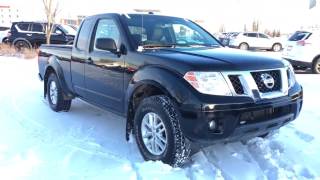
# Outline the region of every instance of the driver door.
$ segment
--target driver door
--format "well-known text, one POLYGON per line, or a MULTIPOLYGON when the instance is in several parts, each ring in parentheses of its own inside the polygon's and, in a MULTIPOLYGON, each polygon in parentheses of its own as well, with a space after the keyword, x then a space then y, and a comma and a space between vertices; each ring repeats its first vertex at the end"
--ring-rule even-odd
POLYGON ((124 110, 123 106, 124 96, 124 55, 120 56, 116 54, 109 51, 99 49, 96 45, 97 38, 108 38, 113 39, 116 43, 118 49, 121 41, 120 32, 117 24, 115 20, 106 18, 98 20, 94 30, 92 43, 90 49, 88 62, 85 66, 85 84, 87 91, 87 99, 94 103, 115 111, 122 114, 124 110))

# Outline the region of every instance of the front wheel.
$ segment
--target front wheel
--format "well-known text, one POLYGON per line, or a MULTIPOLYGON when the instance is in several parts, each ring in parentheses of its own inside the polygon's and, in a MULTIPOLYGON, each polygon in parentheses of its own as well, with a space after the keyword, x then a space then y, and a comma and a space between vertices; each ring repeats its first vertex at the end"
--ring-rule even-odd
POLYGON ((188 143, 181 130, 179 120, 179 115, 176 107, 170 98, 166 96, 161 95, 157 96, 152 96, 144 99, 139 106, 136 112, 134 120, 134 127, 136 140, 141 153, 145 160, 152 160, 154 161, 159 160, 172 166, 177 167, 182 165, 188 160, 190 153, 190 147, 188 143))
POLYGON ((66 100, 64 99, 62 89, 59 82, 57 77, 56 74, 52 73, 49 76, 47 83, 47 96, 49 104, 51 109, 57 112, 62 111, 69 111, 69 110, 71 106, 71 101, 73 100, 66 100))
POLYGON ((313 73, 318 74, 320 74, 320 57, 316 59, 315 59, 313 63, 312 68, 313 73))

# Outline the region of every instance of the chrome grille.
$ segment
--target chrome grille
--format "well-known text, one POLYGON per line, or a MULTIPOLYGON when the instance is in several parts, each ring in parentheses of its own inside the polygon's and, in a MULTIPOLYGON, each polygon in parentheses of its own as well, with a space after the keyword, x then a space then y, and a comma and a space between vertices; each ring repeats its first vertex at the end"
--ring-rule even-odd
POLYGON ((243 94, 244 94, 244 90, 240 80, 239 77, 239 75, 229 75, 229 78, 231 82, 235 92, 240 95, 243 94))
MULTIPOLYGON (((270 99, 288 95, 288 79, 287 68, 280 68, 278 69, 272 69, 257 71, 232 71, 222 72, 222 73, 230 88, 233 96, 243 96, 252 97, 256 101, 264 99, 270 99), (266 81, 261 81, 261 74, 268 73, 269 79, 271 75, 273 79, 273 86, 274 87, 270 88, 270 84, 266 81), (265 86, 268 85, 268 87, 265 86)), ((264 80, 267 78, 263 78, 264 80)))
POLYGON ((279 91, 281 88, 281 75, 280 70, 273 70, 271 71, 265 71, 251 72, 252 75, 257 85, 260 92, 262 93, 266 93, 275 91, 279 91), (274 80, 274 86, 272 88, 268 88, 263 81, 261 76, 264 74, 268 74, 271 75, 274 80))

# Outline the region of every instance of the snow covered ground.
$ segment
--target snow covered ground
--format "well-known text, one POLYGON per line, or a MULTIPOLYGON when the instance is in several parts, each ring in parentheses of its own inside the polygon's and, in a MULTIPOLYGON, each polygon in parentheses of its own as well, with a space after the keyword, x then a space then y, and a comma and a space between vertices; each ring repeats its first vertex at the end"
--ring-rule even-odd
POLYGON ((193 162, 183 169, 171 167, 160 162, 144 162, 135 143, 125 141, 125 120, 120 117, 92 106, 78 99, 73 102, 70 112, 56 113, 50 110, 47 103, 43 99, 42 83, 37 79, 37 61, 4 57, 0 57, 0 179, 109 179, 113 178, 122 179, 222 179, 320 179, 320 97, 319 93, 320 87, 320 75, 302 74, 297 75, 299 82, 303 85, 305 98, 303 110, 299 118, 285 127, 267 139, 255 138, 244 144, 240 142, 225 144, 219 144, 203 149, 192 157, 193 162))

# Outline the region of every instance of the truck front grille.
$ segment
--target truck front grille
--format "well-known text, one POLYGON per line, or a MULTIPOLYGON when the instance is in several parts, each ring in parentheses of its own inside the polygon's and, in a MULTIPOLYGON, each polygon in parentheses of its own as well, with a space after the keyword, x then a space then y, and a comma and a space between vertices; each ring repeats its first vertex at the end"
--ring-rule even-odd
POLYGON ((239 75, 229 75, 229 78, 233 87, 235 92, 240 95, 244 94, 244 90, 240 80, 239 75))
POLYGON ((272 71, 267 71, 251 72, 252 77, 253 77, 258 88, 261 93, 266 93, 276 91, 280 91, 281 89, 281 75, 280 70, 270 70, 272 71), (262 78, 263 74, 266 74, 271 76, 274 80, 274 84, 272 88, 266 86, 262 78))

